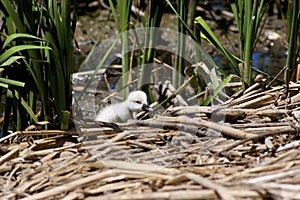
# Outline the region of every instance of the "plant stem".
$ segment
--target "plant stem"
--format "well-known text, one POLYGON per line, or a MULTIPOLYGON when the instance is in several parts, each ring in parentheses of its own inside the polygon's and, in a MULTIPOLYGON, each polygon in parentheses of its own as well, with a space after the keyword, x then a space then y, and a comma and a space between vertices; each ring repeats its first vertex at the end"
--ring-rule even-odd
POLYGON ((246 20, 245 34, 246 38, 245 53, 244 51, 245 57, 245 63, 243 75, 243 79, 245 80, 245 84, 244 88, 245 88, 249 87, 252 83, 252 62, 253 44, 256 33, 255 26, 254 26, 258 16, 256 14, 258 6, 258 0, 254 0, 253 5, 252 5, 251 1, 247 1, 246 4, 246 12, 249 14, 246 14, 246 20), (246 30, 248 26, 249 28, 250 29, 246 30))
POLYGON ((291 6, 291 11, 287 14, 291 15, 288 17, 289 31, 289 42, 288 53, 287 57, 286 64, 287 69, 284 74, 284 79, 285 81, 288 86, 289 82, 292 78, 293 74, 296 70, 296 66, 297 56, 296 57, 297 47, 298 43, 297 38, 299 30, 299 24, 300 18, 299 20, 300 15, 299 6, 299 0, 292 0, 294 1, 289 1, 289 2, 291 6))
POLYGON ((185 52, 185 40, 186 28, 184 24, 184 23, 186 24, 187 22, 188 8, 187 10, 188 4, 189 2, 178 0, 177 3, 178 5, 179 15, 184 22, 185 23, 182 22, 178 17, 178 38, 177 53, 175 63, 175 69, 176 69, 173 74, 173 85, 176 89, 177 88, 181 85, 182 81, 182 75, 184 72, 184 59, 183 59, 185 52))
POLYGON ((165 2, 160 0, 151 0, 150 3, 150 13, 147 25, 145 28, 146 33, 145 34, 145 45, 144 47, 145 51, 142 59, 141 72, 140 78, 138 84, 138 88, 142 89, 144 91, 148 94, 149 102, 150 103, 154 102, 153 101, 152 93, 150 89, 151 76, 150 75, 152 71, 152 65, 154 58, 155 52, 155 48, 157 41, 157 39, 161 37, 160 36, 157 28, 155 28, 161 26, 160 25, 163 14, 163 11, 165 6, 165 2))

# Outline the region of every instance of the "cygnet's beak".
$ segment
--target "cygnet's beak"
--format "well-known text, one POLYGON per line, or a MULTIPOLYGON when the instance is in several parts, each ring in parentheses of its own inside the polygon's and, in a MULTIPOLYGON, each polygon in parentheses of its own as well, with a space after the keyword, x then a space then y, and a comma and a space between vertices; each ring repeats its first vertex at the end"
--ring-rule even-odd
POLYGON ((142 109, 142 110, 147 112, 151 111, 151 107, 149 105, 145 104, 143 104, 142 109))

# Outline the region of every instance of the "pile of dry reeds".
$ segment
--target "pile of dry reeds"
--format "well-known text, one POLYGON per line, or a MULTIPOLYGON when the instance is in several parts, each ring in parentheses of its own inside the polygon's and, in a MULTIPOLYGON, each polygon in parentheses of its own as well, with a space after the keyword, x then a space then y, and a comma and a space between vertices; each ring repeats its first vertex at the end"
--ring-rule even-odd
POLYGON ((53 131, 44 131, 38 132, 30 131, 17 133, 9 138, 1 139, 0 178, 0 198, 5 199, 146 199, 295 199, 300 199, 300 149, 298 113, 297 108, 300 103, 299 84, 292 83, 287 94, 285 86, 271 87, 267 89, 253 88, 238 97, 233 97, 220 106, 208 107, 194 106, 174 107, 167 110, 164 115, 145 120, 133 121, 118 125, 85 123, 77 129, 79 136, 73 132, 53 131), (37 139, 37 135, 48 135, 48 137, 37 139), (23 142, 11 141, 15 139, 23 142))

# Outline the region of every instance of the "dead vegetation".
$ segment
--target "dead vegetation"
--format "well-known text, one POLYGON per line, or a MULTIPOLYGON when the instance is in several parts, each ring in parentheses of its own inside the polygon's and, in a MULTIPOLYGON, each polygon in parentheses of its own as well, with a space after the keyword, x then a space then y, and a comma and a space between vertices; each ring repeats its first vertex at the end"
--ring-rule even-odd
POLYGON ((288 98, 284 85, 267 89, 255 88, 238 97, 233 97, 219 107, 186 106, 169 108, 164 115, 144 120, 130 122, 116 125, 108 124, 98 125, 91 121, 83 123, 77 127, 77 131, 29 131, 19 132, 1 140, 0 177, 0 199, 154 199, 296 199, 300 199, 300 149, 298 113, 297 109, 300 102, 299 90, 300 84, 292 83, 289 88, 288 98))

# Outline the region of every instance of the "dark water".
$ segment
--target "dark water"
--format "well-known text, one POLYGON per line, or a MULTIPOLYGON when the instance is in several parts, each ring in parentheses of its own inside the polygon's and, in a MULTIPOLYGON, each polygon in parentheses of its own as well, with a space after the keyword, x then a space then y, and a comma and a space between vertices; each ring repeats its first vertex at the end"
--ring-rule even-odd
MULTIPOLYGON (((253 53, 252 58, 252 63, 255 68, 272 76, 276 74, 285 66, 286 60, 285 48, 281 41, 283 33, 281 34, 281 38, 275 41, 269 41, 267 42, 263 41, 259 50, 253 53), (268 49, 265 53, 264 49, 268 49), (272 43, 272 45, 269 44, 272 43)), ((223 10, 230 7, 226 1, 218 0, 214 0, 206 2, 212 10, 223 10)), ((222 56, 218 55, 213 56, 214 60, 226 71, 232 72, 228 63, 228 60, 222 56)), ((273 31, 279 33, 283 31, 281 25, 282 21, 277 19, 276 23, 267 25, 268 28, 273 31)), ((258 74, 254 70, 254 75, 258 74)), ((220 39, 222 37, 216 36, 220 39)), ((267 37, 269 36, 264 36, 267 37)))
MULTIPOLYGON (((272 54, 260 52, 259 53, 258 51, 253 53, 252 57, 252 61, 253 67, 272 76, 276 75, 281 69, 285 66, 286 58, 282 56, 273 56, 272 54)), ((224 56, 220 55, 214 55, 213 58, 218 65, 225 71, 228 72, 233 73, 233 71, 231 67, 230 69, 230 64, 226 58, 224 56)), ((256 73, 258 72, 254 71, 254 75, 258 74, 256 73)))
POLYGON ((285 66, 286 58, 284 57, 276 57, 271 55, 271 54, 259 52, 255 52, 252 57, 253 66, 258 69, 271 75, 273 75, 277 73, 285 66))

